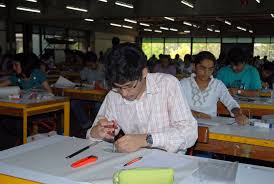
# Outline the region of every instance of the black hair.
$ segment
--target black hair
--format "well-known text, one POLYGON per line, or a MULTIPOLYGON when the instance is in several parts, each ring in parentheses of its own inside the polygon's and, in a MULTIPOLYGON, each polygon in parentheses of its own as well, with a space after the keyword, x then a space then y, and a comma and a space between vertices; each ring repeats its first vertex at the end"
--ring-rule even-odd
POLYGON ((263 64, 263 70, 269 71, 273 73, 274 73, 274 63, 270 62, 267 62, 263 64))
POLYGON ((170 56, 168 55, 163 55, 160 57, 160 61, 162 59, 166 59, 170 60, 170 56))
POLYGON ((37 56, 33 53, 26 54, 24 53, 19 53, 14 56, 14 61, 20 63, 22 69, 22 73, 21 74, 17 74, 18 76, 18 77, 22 78, 22 74, 23 74, 28 78, 29 78, 31 74, 34 69, 39 68, 39 60, 37 56))
POLYGON ((206 59, 209 60, 213 61, 213 62, 215 66, 216 59, 215 57, 211 52, 207 51, 202 51, 200 52, 195 56, 194 63, 196 65, 200 63, 204 60, 206 59))
POLYGON ((117 37, 113 37, 112 40, 112 45, 115 46, 119 44, 120 44, 120 39, 117 37))
POLYGON ((125 43, 118 45, 116 48, 112 49, 110 53, 106 55, 105 60, 105 65, 106 79, 111 87, 114 83, 120 84, 124 84, 128 82, 137 80, 141 80, 143 70, 146 66, 147 61, 143 52, 140 48, 133 44, 129 43, 125 43))
POLYGON ((86 53, 85 56, 85 64, 88 62, 92 63, 96 63, 97 59, 97 57, 96 53, 95 53, 91 51, 90 51, 86 53))
POLYGON ((245 55, 242 49, 240 48, 235 48, 237 47, 233 48, 228 52, 227 59, 227 63, 232 65, 236 65, 243 64, 245 63, 246 59, 245 55))

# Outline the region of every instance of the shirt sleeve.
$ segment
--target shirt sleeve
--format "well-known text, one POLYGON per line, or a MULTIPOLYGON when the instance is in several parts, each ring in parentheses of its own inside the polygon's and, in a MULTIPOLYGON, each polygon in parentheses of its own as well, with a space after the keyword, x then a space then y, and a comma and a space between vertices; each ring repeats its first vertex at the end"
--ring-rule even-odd
POLYGON ((11 86, 16 86, 17 84, 18 77, 17 79, 16 75, 12 75, 7 79, 11 82, 11 86))
POLYGON ((87 80, 87 73, 85 69, 84 69, 80 71, 80 76, 81 80, 87 80))
POLYGON ((176 152, 182 149, 186 149, 194 145, 196 141, 198 136, 197 127, 197 122, 192 115, 191 111, 186 100, 184 93, 181 89, 179 81, 174 77, 171 78, 171 80, 167 81, 168 96, 167 103, 169 114, 170 124, 170 128, 169 128, 162 132, 152 133, 153 143, 152 147, 157 147, 162 148, 170 152, 176 152))
POLYGON ((218 95, 220 100, 227 108, 230 112, 231 116, 232 115, 234 114, 230 111, 235 108, 240 108, 239 104, 238 104, 230 94, 227 88, 223 83, 224 82, 218 81, 217 90, 218 88, 219 93, 218 95))
POLYGON ((40 84, 41 84, 47 80, 46 75, 40 70, 34 70, 34 76, 36 77, 40 84))
POLYGON ((252 73, 252 82, 250 88, 252 90, 258 90, 262 88, 260 77, 258 70, 255 68, 253 68, 252 73))

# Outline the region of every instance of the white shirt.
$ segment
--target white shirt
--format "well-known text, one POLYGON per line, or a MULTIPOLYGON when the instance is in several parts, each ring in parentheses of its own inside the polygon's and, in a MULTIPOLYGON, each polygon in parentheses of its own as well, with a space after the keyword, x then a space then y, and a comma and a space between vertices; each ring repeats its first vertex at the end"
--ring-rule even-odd
POLYGON ((205 90, 201 91, 198 86, 196 82, 194 77, 197 75, 193 73, 191 77, 183 79, 180 81, 182 89, 182 90, 186 96, 189 105, 191 109, 192 110, 204 113, 214 117, 217 116, 217 102, 220 101, 227 107, 231 114, 231 110, 234 108, 239 108, 239 104, 235 101, 222 81, 219 80, 212 77, 212 76, 207 88, 205 90))
MULTIPOLYGON (((151 74, 149 73, 146 78, 146 90, 139 100, 129 101, 123 99, 121 95, 112 91, 109 92, 104 101, 94 122, 93 127, 98 123, 98 118, 103 116, 110 120, 116 120, 119 126, 124 132, 126 134, 142 134, 151 133, 153 140, 153 147, 156 147, 164 149, 170 152, 175 152, 181 149, 185 149, 192 146, 196 142, 197 136, 197 123, 192 114, 185 98, 184 94, 181 90, 179 81, 174 77, 168 74, 163 74, 157 73, 151 74)), ((93 139, 90 136, 90 129, 87 133, 87 138, 93 139)))

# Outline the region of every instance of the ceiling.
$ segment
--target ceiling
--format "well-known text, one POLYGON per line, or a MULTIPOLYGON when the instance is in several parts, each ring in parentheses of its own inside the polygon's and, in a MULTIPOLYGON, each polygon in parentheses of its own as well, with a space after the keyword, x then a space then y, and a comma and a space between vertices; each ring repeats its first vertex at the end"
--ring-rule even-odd
POLYGON ((257 4, 256 0, 186 0, 193 4, 195 8, 191 8, 181 3, 181 0, 120 0, 133 5, 134 9, 131 9, 115 5, 116 0, 108 0, 108 2, 101 2, 97 0, 40 0, 36 3, 30 2, 23 0, 0 0, 0 2, 7 4, 7 8, 0 8, 0 17, 5 18, 18 23, 22 22, 60 26, 71 27, 78 29, 112 32, 126 33, 136 35, 148 35, 157 36, 161 35, 172 36, 184 35, 205 36, 241 36, 264 35, 274 35, 274 18, 269 14, 274 14, 274 0, 259 0, 262 2, 257 4), (27 12, 16 10, 17 6, 36 8, 41 10, 41 14, 27 12), (65 8, 68 5, 83 8, 88 10, 88 12, 82 12, 70 10, 65 8), (129 29, 121 27, 114 27, 109 24, 114 23, 127 26, 131 26, 134 29, 129 29), (125 22, 124 18, 136 20, 137 24, 125 22), (190 26, 183 24, 184 20, 197 26, 197 27, 190 26), (92 18, 95 22, 90 22, 84 21, 84 18, 92 18), (244 27, 247 31, 237 30, 237 26, 244 27), (174 31, 160 29, 160 27, 169 28, 173 28, 174 31), (149 24, 150 27, 143 26, 139 24, 140 22, 149 24), (225 19, 231 22, 231 26, 224 23, 225 19), (163 17, 172 17, 174 21, 168 20, 163 17), (161 30, 162 33, 157 33, 153 30, 161 30), (143 31, 151 28, 152 32, 143 31), (190 31, 190 33, 186 33, 183 31, 190 31), (216 30, 221 32, 213 32, 216 30), (211 29, 214 31, 209 31, 211 29))

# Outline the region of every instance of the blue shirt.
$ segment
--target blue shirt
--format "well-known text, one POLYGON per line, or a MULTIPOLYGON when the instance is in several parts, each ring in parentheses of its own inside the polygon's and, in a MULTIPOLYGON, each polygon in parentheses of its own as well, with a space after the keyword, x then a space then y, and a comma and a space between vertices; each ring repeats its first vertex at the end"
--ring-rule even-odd
POLYGON ((231 66, 227 66, 220 69, 217 74, 216 78, 220 80, 229 88, 236 88, 250 90, 258 90, 262 88, 261 83, 260 76, 257 69, 254 67, 247 64, 245 64, 243 71, 242 71, 238 73, 234 72, 234 71, 231 66))
POLYGON ((19 78, 16 74, 13 74, 9 79, 11 83, 11 85, 15 86, 19 86, 21 89, 25 89, 40 88, 42 87, 42 83, 46 81, 46 77, 44 73, 41 71, 37 69, 34 69, 31 74, 29 78, 30 79, 23 79, 19 78))

